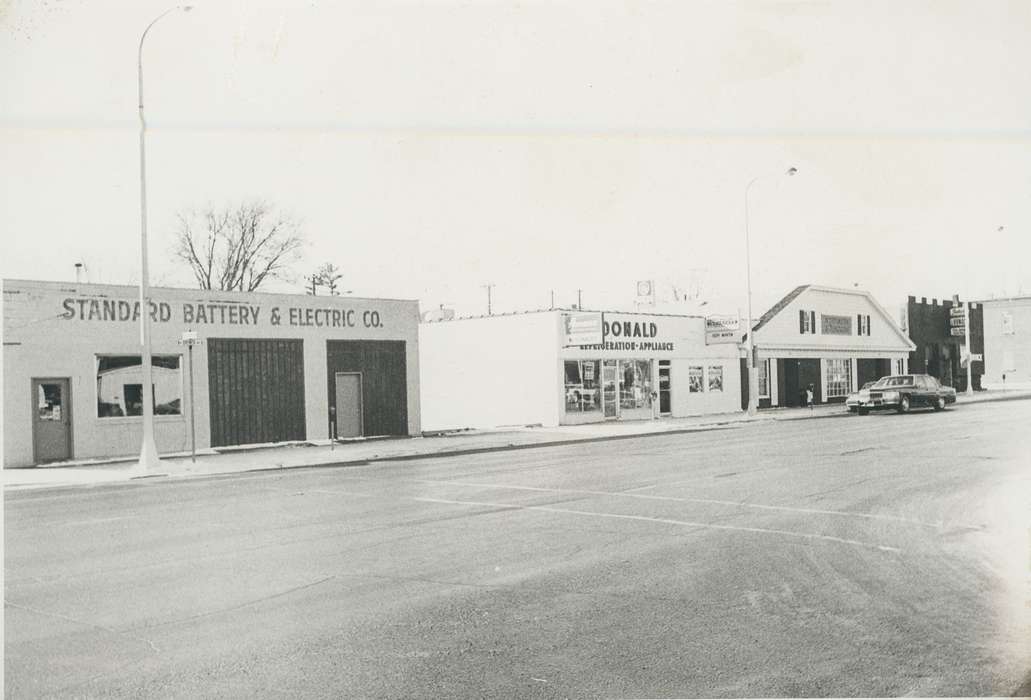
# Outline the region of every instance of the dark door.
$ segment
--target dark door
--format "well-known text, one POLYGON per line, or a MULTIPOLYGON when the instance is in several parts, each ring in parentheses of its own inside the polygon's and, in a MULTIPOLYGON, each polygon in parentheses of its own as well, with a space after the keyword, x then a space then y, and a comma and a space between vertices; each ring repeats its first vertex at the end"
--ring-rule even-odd
POLYGON ((361 434, 367 436, 408 435, 407 397, 406 346, 404 341, 371 341, 327 340, 327 371, 329 407, 329 415, 335 415, 338 422, 338 436, 344 436, 339 431, 341 418, 337 404, 336 376, 340 373, 361 374, 361 434))
POLYGON ((668 361, 660 361, 659 370, 659 407, 660 415, 669 415, 671 412, 671 368, 668 361))
POLYGON ((212 447, 220 446, 305 440, 306 436, 303 349, 303 341, 298 339, 223 339, 213 338, 208 341, 210 422, 212 447))
POLYGON ((813 391, 813 402, 818 404, 822 401, 821 390, 821 364, 819 359, 797 359, 798 367, 798 379, 800 390, 803 391, 812 384, 813 391))
POLYGON ((32 379, 34 462, 41 463, 71 459, 71 418, 70 381, 66 378, 58 379, 32 379))
POLYGON ((799 361, 795 359, 784 359, 782 367, 780 367, 783 386, 779 400, 779 405, 790 407, 797 407, 802 405, 801 394, 801 388, 799 376, 799 361))
POLYGON ((857 382, 856 389, 860 388, 867 382, 875 381, 888 373, 882 373, 882 360, 876 359, 861 358, 857 360, 857 382))
POLYGON ((337 424, 335 437, 344 438, 358 437, 363 434, 362 401, 362 377, 360 373, 352 373, 338 372, 335 376, 335 412, 337 424))

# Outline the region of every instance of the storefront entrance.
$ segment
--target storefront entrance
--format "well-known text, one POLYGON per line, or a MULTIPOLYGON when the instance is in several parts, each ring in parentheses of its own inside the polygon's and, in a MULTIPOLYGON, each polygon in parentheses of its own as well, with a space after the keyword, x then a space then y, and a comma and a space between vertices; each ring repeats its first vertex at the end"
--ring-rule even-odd
POLYGON ((71 459, 71 420, 70 383, 68 377, 58 379, 32 379, 34 462, 41 463, 71 459))
POLYGON ((671 370, 670 361, 666 360, 659 361, 658 378, 659 409, 660 415, 667 416, 671 414, 671 370))
POLYGON ((618 417, 618 398, 617 375, 617 363, 613 360, 608 360, 603 363, 602 372, 602 381, 604 416, 607 419, 613 419, 618 417))
POLYGON ((796 407, 803 405, 804 401, 803 395, 808 386, 812 384, 814 404, 822 402, 821 387, 821 365, 819 359, 780 359, 778 363, 780 402, 781 406, 796 407))

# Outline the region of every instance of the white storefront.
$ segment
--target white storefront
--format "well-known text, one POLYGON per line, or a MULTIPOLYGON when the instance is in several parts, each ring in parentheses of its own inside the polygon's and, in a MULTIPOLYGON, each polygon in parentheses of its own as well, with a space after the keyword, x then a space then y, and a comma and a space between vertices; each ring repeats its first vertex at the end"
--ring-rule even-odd
POLYGON ((906 373, 909 354, 916 347, 869 292, 856 289, 841 289, 804 284, 790 292, 758 320, 753 329, 757 359, 759 407, 798 406, 807 387, 812 387, 814 403, 843 402, 848 394, 864 384, 885 375, 906 373))
MULTIPOLYGON (((151 297, 154 428, 159 453, 189 451, 191 395, 197 448, 328 438, 333 430, 339 436, 419 434, 420 426, 418 367, 418 305, 416 301, 153 288, 151 297), (190 351, 178 342, 186 329, 196 332, 201 344, 190 351)), ((138 287, 5 279, 3 286, 3 435, 5 468, 57 461, 129 456, 140 452, 142 397, 138 287)))
POLYGON ((653 419, 741 411, 740 350, 735 338, 707 345, 704 317, 638 313, 549 310, 432 322, 420 325, 423 428, 433 430, 531 425, 550 426, 614 420, 653 419), (596 317, 598 333, 590 342, 569 344, 566 324, 571 318, 596 317))

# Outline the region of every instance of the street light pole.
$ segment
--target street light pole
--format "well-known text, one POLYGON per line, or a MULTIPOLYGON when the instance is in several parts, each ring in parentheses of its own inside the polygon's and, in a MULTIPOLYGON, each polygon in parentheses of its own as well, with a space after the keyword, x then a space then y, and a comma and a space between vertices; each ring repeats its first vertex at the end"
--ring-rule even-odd
MULTIPOLYGON (((969 396, 973 395, 972 378, 972 370, 973 356, 971 340, 971 323, 972 319, 971 308, 971 300, 969 297, 964 303, 964 338, 967 356, 966 363, 966 385, 965 394, 969 396)), ((997 226, 997 232, 1001 232, 1006 228, 1003 226, 997 226)))
POLYGON ((137 470, 146 473, 159 466, 160 462, 154 437, 153 422, 153 388, 150 322, 150 303, 147 226, 146 179, 146 159, 145 152, 146 124, 144 111, 143 70, 142 56, 145 38, 152 27, 161 19, 176 10, 189 11, 192 6, 177 6, 167 10, 152 21, 141 35, 138 51, 138 104, 140 128, 139 141, 140 150, 141 274, 139 288, 142 380, 141 389, 143 430, 141 450, 137 470))
MULTIPOLYGON (((748 371, 748 415, 753 416, 757 414, 758 402, 758 373, 755 354, 752 306, 752 296, 750 266, 749 198, 750 189, 762 176, 756 176, 750 180, 745 189, 745 232, 746 256, 747 319, 746 333, 747 341, 747 356, 746 364, 748 371)), ((788 176, 793 176, 798 172, 796 167, 791 167, 784 173, 788 176)))

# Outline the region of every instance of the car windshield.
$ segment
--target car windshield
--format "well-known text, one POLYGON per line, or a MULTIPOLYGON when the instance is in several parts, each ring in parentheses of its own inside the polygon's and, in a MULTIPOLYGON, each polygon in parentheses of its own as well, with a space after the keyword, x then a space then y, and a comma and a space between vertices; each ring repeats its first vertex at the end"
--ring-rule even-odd
POLYGON ((878 383, 874 381, 869 381, 871 382, 867 382, 862 385, 861 390, 865 390, 870 388, 876 385, 878 383))
POLYGON ((907 375, 905 376, 892 376, 881 378, 874 386, 877 388, 886 388, 908 386, 912 386, 914 382, 914 377, 907 375))

